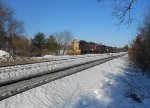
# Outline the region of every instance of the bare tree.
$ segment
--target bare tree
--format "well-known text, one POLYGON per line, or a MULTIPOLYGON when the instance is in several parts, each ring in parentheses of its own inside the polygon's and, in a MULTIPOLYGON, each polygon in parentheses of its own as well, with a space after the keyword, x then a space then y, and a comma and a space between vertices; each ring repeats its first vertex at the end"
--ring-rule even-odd
POLYGON ((59 50, 58 54, 60 55, 61 51, 64 51, 62 52, 63 54, 64 55, 66 51, 69 47, 69 45, 70 45, 73 38, 72 33, 70 31, 66 30, 62 32, 58 32, 54 33, 54 35, 56 38, 56 40, 58 44, 58 52, 59 50))
POLYGON ((7 28, 7 32, 8 36, 17 35, 18 35, 18 36, 23 34, 24 32, 25 31, 23 22, 19 21, 15 19, 11 19, 8 21, 7 28))
MULTIPOLYGON (((24 28, 24 24, 22 22, 15 19, 9 19, 9 21, 8 21, 6 30, 8 38, 9 49, 11 49, 12 51, 13 45, 13 41, 14 41, 16 37, 21 37, 25 30, 24 28)), ((18 38, 18 40, 18 45, 20 42, 18 38)))
MULTIPOLYGON (((130 49, 129 56, 131 59, 133 61, 141 67, 144 72, 146 69, 150 69, 150 11, 145 17, 145 18, 142 24, 139 26, 137 35, 136 37, 131 44, 130 49)), ((150 72, 148 71, 146 71, 148 76, 150 75, 150 72)))
POLYGON ((7 22, 11 17, 12 19, 13 14, 13 10, 10 8, 5 6, 5 4, 3 0, 0 0, 0 27, 4 27, 7 22))
POLYGON ((63 44, 63 33, 61 32, 57 32, 55 33, 54 34, 54 35, 58 44, 58 55, 60 55, 60 52, 62 48, 63 44))
POLYGON ((9 19, 11 18, 13 14, 13 10, 10 8, 5 6, 5 5, 3 0, 0 0, 0 48, 5 45, 6 37, 6 33, 5 28, 9 19))
MULTIPOLYGON (((131 17, 131 12, 135 3, 138 1, 136 0, 108 0, 108 1, 112 2, 113 7, 113 11, 112 15, 118 20, 118 24, 122 24, 123 23, 124 24, 128 24, 132 23, 133 19, 132 15, 131 17)), ((100 1, 105 1, 103 0, 97 0, 100 1)))

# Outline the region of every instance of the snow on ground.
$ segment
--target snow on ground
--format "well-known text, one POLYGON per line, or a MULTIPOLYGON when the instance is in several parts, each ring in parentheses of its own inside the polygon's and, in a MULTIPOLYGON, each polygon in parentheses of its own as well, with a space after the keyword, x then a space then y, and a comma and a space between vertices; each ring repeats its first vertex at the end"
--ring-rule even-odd
POLYGON ((0 50, 0 57, 9 57, 9 53, 5 52, 7 51, 0 50))
POLYGON ((145 90, 149 90, 145 87, 150 87, 150 79, 140 75, 140 70, 128 64, 128 62, 127 55, 123 57, 119 58, 105 63, 94 67, 69 76, 49 83, 35 88, 9 98, 2 101, 0 101, 0 108, 149 108, 150 104, 150 100, 148 92, 144 91, 145 90), (139 103, 128 97, 127 98, 127 93, 132 92, 130 91, 134 91, 137 95, 142 97, 143 95, 142 102, 143 103, 139 103), (133 88, 126 82, 131 82, 131 84, 138 85, 140 89, 138 91, 138 89, 131 90, 133 88), (144 89, 141 89, 143 87, 144 89))
MULTIPOLYGON (((0 83, 1 83, 11 80, 15 80, 23 77, 27 77, 33 75, 45 72, 48 72, 53 71, 59 69, 65 68, 79 64, 84 63, 91 61, 105 58, 113 56, 109 54, 95 54, 93 55, 85 55, 69 56, 56 56, 55 60, 56 59, 59 61, 44 62, 32 64, 23 65, 19 65, 7 67, 4 67, 0 68, 0 83), (70 58, 74 58, 75 59, 70 59, 70 58), (63 60, 64 59, 66 60, 63 60)), ((117 54, 113 54, 115 55, 119 55, 121 53, 115 53, 117 54)))
POLYGON ((58 56, 52 55, 45 55, 42 57, 34 57, 32 58, 41 59, 55 59, 53 58, 58 59, 72 58, 73 56, 73 58, 77 57, 90 56, 100 55, 100 56, 113 55, 111 56, 119 54, 123 54, 126 52, 121 52, 119 53, 110 53, 96 54, 92 54, 78 55, 62 55, 58 56))
POLYGON ((43 56, 43 58, 50 58, 54 56, 52 55, 47 55, 43 56))

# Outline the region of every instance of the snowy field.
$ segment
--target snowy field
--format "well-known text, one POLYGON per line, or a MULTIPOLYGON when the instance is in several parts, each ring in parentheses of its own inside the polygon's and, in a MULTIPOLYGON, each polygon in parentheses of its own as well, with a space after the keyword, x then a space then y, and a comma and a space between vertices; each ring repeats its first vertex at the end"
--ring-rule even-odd
POLYGON ((139 69, 129 64, 127 56, 126 56, 119 58, 94 67, 69 76, 52 82, 35 88, 9 98, 2 101, 0 101, 0 108, 149 108, 150 104, 149 92, 148 92, 150 85, 150 79, 145 77, 146 76, 142 76, 139 69), (131 98, 130 98, 129 94, 133 92, 137 94, 136 95, 141 99, 141 102, 138 102, 131 98))

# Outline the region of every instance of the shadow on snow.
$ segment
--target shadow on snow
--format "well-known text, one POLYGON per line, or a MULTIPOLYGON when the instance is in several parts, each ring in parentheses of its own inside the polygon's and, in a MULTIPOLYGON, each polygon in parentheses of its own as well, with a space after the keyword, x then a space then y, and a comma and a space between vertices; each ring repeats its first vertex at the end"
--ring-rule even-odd
MULTIPOLYGON (((139 71, 137 75, 136 72, 137 72, 137 68, 133 68, 128 64, 124 67, 120 67, 124 72, 124 74, 117 75, 113 74, 109 74, 113 72, 111 72, 105 75, 110 81, 106 82, 103 82, 103 87, 99 87, 99 89, 103 89, 105 91, 105 95, 99 98, 93 97, 95 96, 86 95, 80 96, 80 98, 75 104, 73 108, 134 108, 138 106, 138 108, 144 108, 146 107, 142 104, 136 102, 132 99, 127 97, 126 94, 126 92, 130 90, 129 85, 127 82, 128 81, 130 81, 131 77, 137 76, 139 75, 139 71), (110 101, 105 101, 105 99, 106 98, 110 101), (113 84, 112 82, 111 84, 111 79, 114 82, 113 84)), ((64 108, 68 108, 66 105, 64 108)), ((129 61, 124 61, 127 62, 129 61)), ((123 57, 122 59, 124 59, 123 57)))

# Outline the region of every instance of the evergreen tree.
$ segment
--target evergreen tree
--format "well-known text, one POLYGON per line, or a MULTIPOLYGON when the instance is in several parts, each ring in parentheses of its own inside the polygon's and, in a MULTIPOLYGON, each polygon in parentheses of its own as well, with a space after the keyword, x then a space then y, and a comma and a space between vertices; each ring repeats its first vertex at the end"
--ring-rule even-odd
POLYGON ((35 45, 38 49, 40 49, 41 51, 45 48, 46 44, 46 39, 44 33, 41 32, 37 33, 34 37, 32 41, 34 46, 35 45))
POLYGON ((52 35, 50 35, 47 39, 47 44, 46 42, 48 50, 52 53, 54 53, 52 52, 56 53, 58 49, 58 45, 56 41, 56 38, 52 35))

